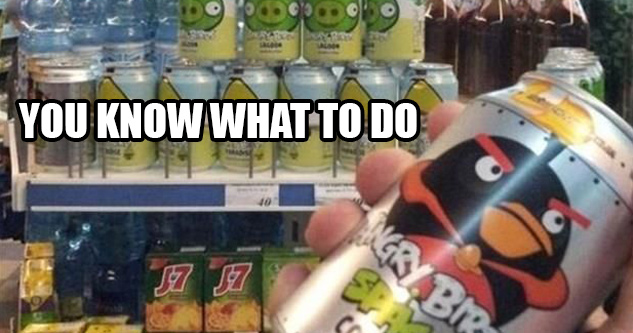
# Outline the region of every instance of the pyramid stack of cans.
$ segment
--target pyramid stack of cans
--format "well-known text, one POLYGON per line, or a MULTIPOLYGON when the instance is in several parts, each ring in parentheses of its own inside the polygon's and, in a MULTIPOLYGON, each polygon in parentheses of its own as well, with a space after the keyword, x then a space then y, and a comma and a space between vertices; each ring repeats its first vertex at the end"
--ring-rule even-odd
MULTIPOLYGON (((394 101, 405 98, 418 102, 424 118, 441 101, 457 99, 457 81, 450 65, 424 63, 424 2, 412 0, 369 0, 363 14, 360 0, 308 0, 303 3, 293 0, 246 1, 241 7, 232 0, 209 0, 204 6, 204 15, 196 14, 201 1, 182 1, 180 24, 180 59, 166 65, 160 78, 148 62, 115 62, 100 64, 88 61, 37 59, 29 62, 30 81, 28 91, 31 98, 77 99, 217 99, 348 99, 360 101, 366 112, 369 99, 383 99, 394 101), (243 21, 238 19, 238 11, 243 11, 243 21)), ((79 163, 79 175, 86 168, 102 168, 104 176, 107 172, 131 172, 150 168, 160 161, 167 174, 176 172, 201 172, 219 164, 226 169, 239 172, 275 171, 278 167, 301 172, 319 172, 340 167, 353 170, 363 156, 374 150, 399 146, 419 156, 429 144, 424 127, 419 138, 411 142, 370 142, 366 135, 356 142, 322 142, 319 138, 319 116, 313 113, 309 118, 310 138, 305 142, 212 142, 207 128, 201 143, 151 142, 83 143, 80 148, 74 143, 61 141, 53 143, 38 141, 35 146, 35 164, 46 170, 67 170, 71 176, 79 163)))

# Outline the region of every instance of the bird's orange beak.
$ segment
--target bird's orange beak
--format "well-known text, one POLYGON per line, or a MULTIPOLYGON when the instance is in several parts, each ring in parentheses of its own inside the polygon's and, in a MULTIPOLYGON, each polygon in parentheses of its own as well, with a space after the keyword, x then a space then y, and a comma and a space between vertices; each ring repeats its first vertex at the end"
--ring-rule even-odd
POLYGON ((508 258, 522 258, 543 251, 549 256, 553 256, 553 246, 551 238, 538 219, 522 205, 518 203, 503 203, 498 207, 488 207, 484 212, 480 228, 480 235, 485 242, 492 248, 500 254, 508 258))

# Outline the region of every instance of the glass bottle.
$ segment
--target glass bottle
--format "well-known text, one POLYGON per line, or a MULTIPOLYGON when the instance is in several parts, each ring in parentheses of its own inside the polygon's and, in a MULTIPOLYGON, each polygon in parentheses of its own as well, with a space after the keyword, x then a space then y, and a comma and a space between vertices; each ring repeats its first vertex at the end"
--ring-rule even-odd
POLYGON ((548 48, 560 46, 579 47, 589 47, 589 23, 583 7, 580 0, 548 0, 544 5, 538 17, 536 28, 535 49, 538 62, 542 61, 547 53, 548 48))
POLYGON ((425 33, 426 55, 426 62, 446 63, 455 66, 457 57, 458 21, 458 15, 453 0, 429 0, 427 5, 425 33))

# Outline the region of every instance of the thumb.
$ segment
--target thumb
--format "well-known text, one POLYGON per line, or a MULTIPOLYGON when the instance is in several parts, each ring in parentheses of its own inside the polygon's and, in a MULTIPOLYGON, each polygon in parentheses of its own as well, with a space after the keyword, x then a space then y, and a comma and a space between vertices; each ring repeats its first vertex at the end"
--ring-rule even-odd
POLYGON ((633 332, 633 259, 629 264, 620 292, 618 301, 611 317, 596 333, 629 333, 633 332))

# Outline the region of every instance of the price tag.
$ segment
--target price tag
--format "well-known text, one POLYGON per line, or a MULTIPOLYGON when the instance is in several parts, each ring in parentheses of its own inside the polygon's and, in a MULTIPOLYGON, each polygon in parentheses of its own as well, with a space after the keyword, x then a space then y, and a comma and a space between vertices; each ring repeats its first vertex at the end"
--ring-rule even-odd
POLYGON ((265 208, 268 207, 279 207, 279 185, 275 184, 227 184, 225 191, 225 203, 226 207, 234 207, 257 206, 265 208))
POLYGON ((363 204, 362 198, 360 196, 354 184, 315 184, 315 203, 317 206, 324 205, 333 201, 341 199, 347 199, 352 200, 361 205, 363 204))

